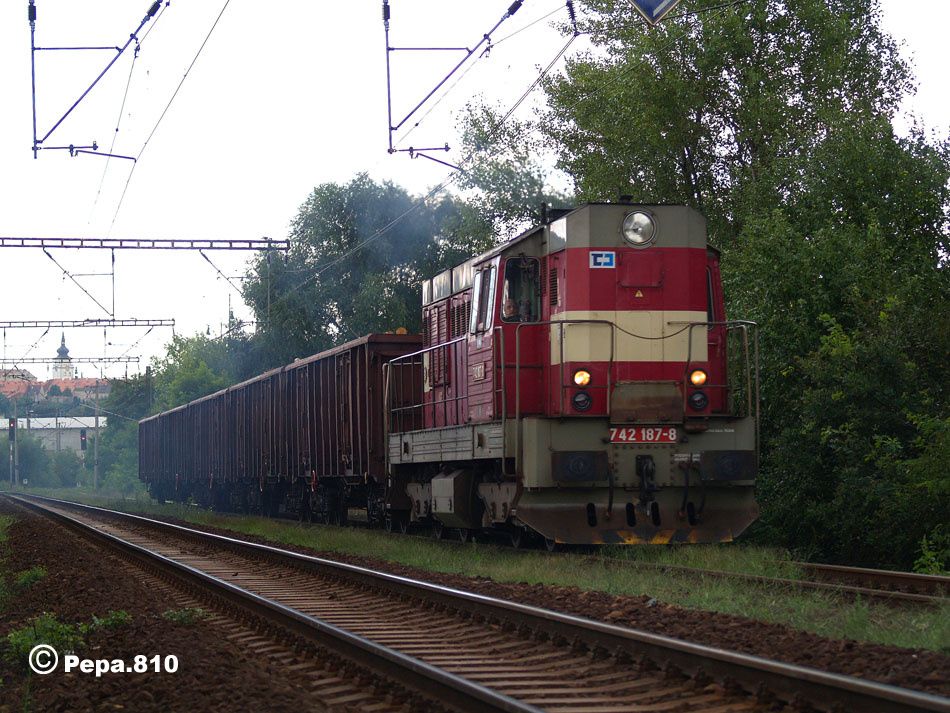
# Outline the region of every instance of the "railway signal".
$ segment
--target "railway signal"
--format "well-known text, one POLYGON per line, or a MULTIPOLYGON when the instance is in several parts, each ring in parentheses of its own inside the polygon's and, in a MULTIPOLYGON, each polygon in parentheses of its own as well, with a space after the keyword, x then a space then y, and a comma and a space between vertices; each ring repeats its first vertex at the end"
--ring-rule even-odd
POLYGON ((11 443, 15 442, 16 438, 16 432, 17 424, 15 418, 10 418, 8 426, 8 438, 11 443))
POLYGON ((87 451, 87 429, 82 428, 79 435, 80 439, 80 451, 87 451))

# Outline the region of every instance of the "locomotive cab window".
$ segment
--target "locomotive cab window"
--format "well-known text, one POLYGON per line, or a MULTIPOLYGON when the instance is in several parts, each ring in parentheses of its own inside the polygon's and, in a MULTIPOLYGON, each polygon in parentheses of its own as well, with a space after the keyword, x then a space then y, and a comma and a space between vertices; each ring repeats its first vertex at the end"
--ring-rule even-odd
POLYGON ((505 269, 505 276, 501 307, 503 322, 537 322, 540 318, 540 261, 536 258, 522 256, 507 259, 505 269))
POLYGON ((471 313, 470 330, 473 334, 489 331, 492 326, 492 307, 494 299, 495 270, 494 265, 475 272, 472 296, 475 306, 471 313))

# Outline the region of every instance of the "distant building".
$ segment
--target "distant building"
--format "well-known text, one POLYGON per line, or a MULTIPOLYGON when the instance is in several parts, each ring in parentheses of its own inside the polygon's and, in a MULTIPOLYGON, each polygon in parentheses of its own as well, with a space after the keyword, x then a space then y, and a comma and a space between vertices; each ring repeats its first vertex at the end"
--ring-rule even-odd
POLYGON ((107 379, 89 378, 76 378, 76 372, 65 343, 64 332, 51 369, 53 379, 46 381, 40 381, 31 373, 24 369, 0 369, 0 394, 10 399, 23 399, 28 397, 34 402, 46 400, 62 404, 66 406, 72 403, 74 398, 89 402, 95 401, 98 393, 98 399, 105 399, 111 393, 111 385, 107 379))
MULTIPOLYGON (((77 452, 81 450, 80 434, 82 429, 86 429, 90 448, 95 428, 95 417, 69 417, 54 418, 20 418, 18 422, 20 428, 24 430, 31 436, 39 439, 48 451, 72 450, 77 452)), ((100 430, 105 428, 108 420, 104 417, 99 417, 100 430)))
POLYGON ((65 344, 65 336, 63 332, 61 339, 61 344, 57 351, 57 356, 52 367, 52 371, 53 379, 72 379, 75 375, 75 371, 69 356, 69 350, 65 344))
POLYGON ((15 369, 0 369, 0 394, 10 399, 19 399, 37 391, 39 383, 34 375, 27 370, 14 368, 15 369))
POLYGON ((37 378, 30 372, 24 369, 0 369, 0 382, 11 380, 19 380, 32 382, 36 382, 37 378))

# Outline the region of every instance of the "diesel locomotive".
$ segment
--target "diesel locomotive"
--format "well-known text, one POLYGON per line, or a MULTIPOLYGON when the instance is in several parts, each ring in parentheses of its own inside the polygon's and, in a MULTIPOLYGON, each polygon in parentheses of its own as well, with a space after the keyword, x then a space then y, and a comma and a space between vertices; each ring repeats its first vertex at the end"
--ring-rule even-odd
POLYGON ((705 218, 690 207, 671 205, 587 204, 572 210, 554 211, 541 225, 422 283, 422 335, 374 334, 302 360, 140 422, 140 476, 156 498, 194 501, 222 509, 255 509, 342 524, 353 509, 365 510, 367 521, 394 529, 429 528, 436 537, 496 533, 517 545, 534 536, 549 545, 721 542, 733 539, 758 516, 754 493, 758 454, 758 350, 754 323, 726 319, 718 252, 707 243, 705 218))

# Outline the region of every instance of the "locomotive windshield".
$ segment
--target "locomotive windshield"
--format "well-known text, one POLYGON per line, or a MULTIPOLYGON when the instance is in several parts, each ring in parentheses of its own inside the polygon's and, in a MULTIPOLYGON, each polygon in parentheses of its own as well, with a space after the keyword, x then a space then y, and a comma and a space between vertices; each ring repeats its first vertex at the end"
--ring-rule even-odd
POLYGON ((514 258, 509 258, 506 263, 502 302, 502 319, 506 322, 535 322, 540 318, 540 263, 538 259, 521 256, 514 258))

